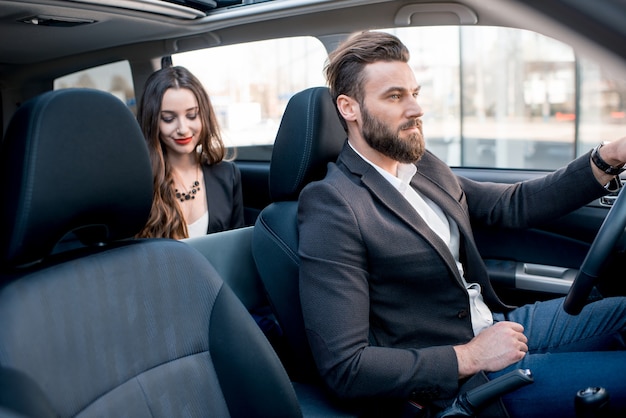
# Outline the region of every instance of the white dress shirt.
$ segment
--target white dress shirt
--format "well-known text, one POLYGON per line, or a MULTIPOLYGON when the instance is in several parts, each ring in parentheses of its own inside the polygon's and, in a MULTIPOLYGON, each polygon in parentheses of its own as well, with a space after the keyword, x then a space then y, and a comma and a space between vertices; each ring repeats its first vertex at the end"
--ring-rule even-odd
POLYGON ((194 222, 192 224, 188 224, 187 226, 189 237, 196 237, 206 235, 208 230, 209 220, 209 214, 208 209, 203 215, 194 222))
POLYGON ((467 283, 464 276, 463 264, 459 261, 460 233, 457 225, 453 220, 446 216, 442 209, 431 200, 423 196, 410 186, 410 182, 417 171, 415 164, 399 164, 396 177, 370 161, 362 155, 348 142, 355 152, 368 163, 374 167, 386 180, 404 196, 426 223, 446 244, 454 258, 461 277, 469 295, 470 313, 474 335, 478 335, 483 330, 493 324, 493 316, 483 299, 480 285, 476 283, 467 283))

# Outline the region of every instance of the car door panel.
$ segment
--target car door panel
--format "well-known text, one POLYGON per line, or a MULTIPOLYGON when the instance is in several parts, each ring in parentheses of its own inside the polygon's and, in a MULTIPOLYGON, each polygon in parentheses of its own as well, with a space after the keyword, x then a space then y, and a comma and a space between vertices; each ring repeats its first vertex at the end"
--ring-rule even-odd
POLYGON ((261 209, 268 205, 271 201, 269 190, 269 162, 243 161, 238 160, 236 163, 240 170, 242 179, 242 187, 244 203, 244 216, 246 225, 253 225, 261 209))
MULTIPOLYGON (((609 210, 609 205, 602 202, 606 199, 596 199, 585 206, 554 220, 533 228, 517 230, 498 228, 474 227, 475 240, 487 266, 491 280, 499 294, 506 302, 516 305, 566 295, 601 225, 609 210)), ((540 172, 517 170, 497 170, 464 168, 455 170, 458 174, 475 180, 512 183, 525 180, 545 174, 540 172)), ((619 263, 609 263, 607 265, 607 276, 619 263)), ((621 288, 624 284, 612 283, 611 289, 621 288)), ((618 247, 616 254, 622 254, 618 247)), ((621 247, 625 246, 622 238, 621 247)))

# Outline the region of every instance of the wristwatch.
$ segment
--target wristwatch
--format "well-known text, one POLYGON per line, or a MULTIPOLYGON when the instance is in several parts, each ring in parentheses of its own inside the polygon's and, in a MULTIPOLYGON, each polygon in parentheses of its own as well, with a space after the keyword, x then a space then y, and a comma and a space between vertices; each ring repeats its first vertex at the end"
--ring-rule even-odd
POLYGON ((624 164, 617 166, 610 166, 607 162, 603 160, 599 153, 600 148, 606 143, 602 142, 592 150, 591 157, 592 162, 596 165, 599 169, 608 174, 617 176, 621 173, 626 170, 623 166, 624 164))

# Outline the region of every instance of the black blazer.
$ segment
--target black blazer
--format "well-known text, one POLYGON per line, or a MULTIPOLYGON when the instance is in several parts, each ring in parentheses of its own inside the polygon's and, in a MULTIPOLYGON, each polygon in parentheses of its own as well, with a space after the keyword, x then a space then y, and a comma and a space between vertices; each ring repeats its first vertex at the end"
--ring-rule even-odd
MULTIPOLYGON (((330 387, 341 397, 369 397, 449 399, 455 396, 459 388, 457 360, 452 346, 468 342, 473 337, 467 293, 448 247, 425 223, 409 203, 371 166, 346 145, 335 164, 330 164, 325 179, 308 185, 299 196, 300 295, 307 334, 320 373, 330 387)), ((606 193, 592 174, 588 153, 561 169, 542 178, 513 185, 477 182, 457 176, 440 160, 428 151, 420 161, 411 185, 436 203, 458 224, 461 236, 460 254, 467 281, 479 283, 486 303, 495 313, 511 309, 498 299, 488 279, 486 269, 474 241, 470 224, 477 223, 512 228, 526 227, 562 215, 606 193)))
POLYGON ((207 233, 210 233, 242 227, 244 226, 244 217, 241 178, 240 170, 233 162, 223 161, 219 163, 211 165, 206 164, 202 166, 206 190, 207 204, 209 215, 209 223, 207 233))

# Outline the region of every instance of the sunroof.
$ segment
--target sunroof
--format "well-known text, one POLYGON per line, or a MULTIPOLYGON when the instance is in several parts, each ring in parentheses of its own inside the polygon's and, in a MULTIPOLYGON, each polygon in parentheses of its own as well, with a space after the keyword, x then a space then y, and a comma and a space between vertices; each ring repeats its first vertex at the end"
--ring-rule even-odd
POLYGON ((186 19, 194 19, 204 17, 213 10, 233 6, 242 6, 269 1, 271 0, 69 0, 74 2, 94 4, 102 6, 120 8, 154 13, 168 16, 186 19))
POLYGON ((164 1, 189 7, 200 10, 204 12, 209 12, 217 7, 217 0, 162 0, 164 1))
POLYGON ((197 9, 207 13, 214 9, 238 5, 243 5, 264 2, 270 0, 161 0, 168 2, 178 4, 189 7, 197 9))

